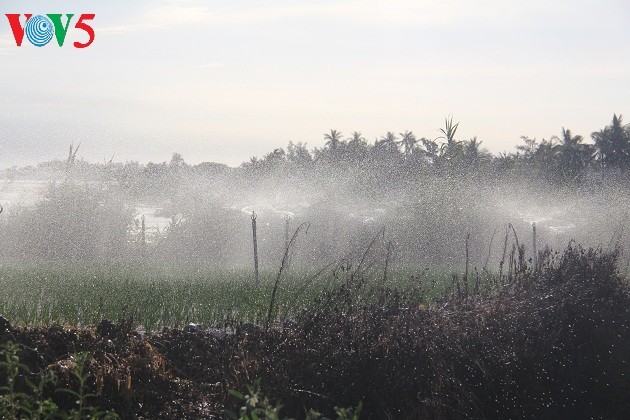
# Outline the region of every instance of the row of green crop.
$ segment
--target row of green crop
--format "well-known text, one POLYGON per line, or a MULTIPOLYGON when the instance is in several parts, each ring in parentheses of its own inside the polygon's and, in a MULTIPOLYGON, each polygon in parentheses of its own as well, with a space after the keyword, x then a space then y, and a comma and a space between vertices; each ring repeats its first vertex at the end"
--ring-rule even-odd
MULTIPOLYGON (((94 325, 105 319, 117 320, 130 318, 148 330, 155 330, 165 326, 181 326, 191 322, 217 327, 242 322, 261 323, 268 313, 273 287, 278 273, 264 272, 257 287, 249 271, 185 264, 177 265, 145 265, 134 263, 115 264, 93 263, 48 263, 42 264, 0 266, 0 313, 14 323, 29 326, 44 324, 94 325)), ((322 290, 348 279, 354 272, 337 267, 319 272, 295 269, 283 274, 273 307, 274 318, 287 316, 309 306, 322 290)), ((367 278, 374 282, 385 282, 390 286, 403 288, 414 287, 429 298, 451 284, 450 278, 441 273, 424 270, 401 269, 388 272, 386 278, 383 272, 376 270, 367 278)))

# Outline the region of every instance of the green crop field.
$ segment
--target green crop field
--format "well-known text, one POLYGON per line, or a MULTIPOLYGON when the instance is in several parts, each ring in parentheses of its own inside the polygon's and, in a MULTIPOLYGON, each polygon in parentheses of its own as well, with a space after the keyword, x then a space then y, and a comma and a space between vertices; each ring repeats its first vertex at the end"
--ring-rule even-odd
MULTIPOLYGON (((231 321, 260 323, 267 313, 278 272, 263 271, 258 287, 254 282, 251 270, 214 267, 197 264, 146 264, 124 262, 120 263, 42 263, 27 265, 0 264, 0 313, 15 323, 27 326, 58 324, 80 325, 96 325, 103 319, 118 320, 131 317, 135 324, 150 330, 156 330, 164 326, 175 327, 191 322, 217 327, 231 321)), ((303 269, 291 269, 281 277, 276 298, 275 314, 282 318, 308 307, 321 292, 350 278, 353 271, 330 268, 319 272, 303 269)), ((388 286, 397 289, 414 289, 429 299, 451 285, 452 276, 446 272, 406 269, 389 270, 386 281, 388 286)), ((375 285, 381 285, 385 276, 382 270, 374 270, 366 279, 375 285)))

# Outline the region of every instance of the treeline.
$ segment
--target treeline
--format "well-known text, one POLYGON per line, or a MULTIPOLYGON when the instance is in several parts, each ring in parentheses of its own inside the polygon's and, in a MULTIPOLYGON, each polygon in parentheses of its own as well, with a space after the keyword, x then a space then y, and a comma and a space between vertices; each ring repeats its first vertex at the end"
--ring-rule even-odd
POLYGON ((388 188, 405 180, 415 181, 420 177, 461 177, 492 180, 500 178, 540 181, 563 185, 579 185, 587 179, 626 176, 630 171, 630 124, 623 124, 622 116, 614 114, 610 124, 590 134, 591 142, 563 127, 559 135, 540 140, 523 136, 513 152, 494 155, 483 147, 483 142, 476 137, 468 140, 456 140, 458 124, 448 117, 438 139, 421 138, 411 131, 399 133, 389 132, 369 143, 358 130, 347 136, 334 129, 324 135, 325 147, 309 149, 304 142, 290 142, 286 148, 278 148, 261 157, 253 157, 238 168, 232 168, 220 163, 206 162, 196 165, 189 165, 179 153, 174 153, 169 162, 141 164, 137 162, 118 163, 111 161, 100 164, 75 159, 77 150, 71 147, 67 161, 58 160, 41 163, 35 168, 9 169, 4 176, 8 179, 64 172, 77 179, 115 183, 134 196, 168 196, 178 191, 183 178, 211 179, 221 181, 273 175, 302 179, 312 173, 320 173, 334 178, 340 176, 348 178, 352 175, 358 176, 358 181, 388 188))
POLYGON ((483 142, 476 137, 468 140, 456 140, 456 134, 459 123, 454 124, 452 118, 446 119, 444 128, 440 129, 441 136, 433 140, 416 136, 411 130, 402 133, 388 132, 370 144, 359 132, 353 132, 348 138, 335 129, 324 135, 326 142, 324 147, 308 150, 305 143, 290 143, 286 149, 277 149, 260 158, 254 157, 241 167, 252 172, 271 172, 281 170, 305 170, 320 166, 334 166, 346 169, 355 168, 377 170, 391 174, 405 175, 415 171, 445 175, 456 175, 460 174, 490 177, 509 174, 535 179, 571 184, 581 183, 587 174, 626 173, 630 170, 630 124, 624 126, 621 115, 615 114, 610 125, 591 134, 592 143, 587 143, 583 136, 572 133, 570 129, 562 128, 560 135, 538 141, 524 136, 514 152, 494 155, 482 147, 483 142))
POLYGON ((440 137, 433 139, 418 136, 410 130, 400 133, 388 132, 371 143, 356 131, 347 136, 334 129, 324 135, 325 143, 324 147, 309 149, 304 142, 290 142, 286 148, 278 148, 261 157, 253 157, 238 168, 231 168, 218 163, 187 164, 180 154, 174 153, 170 162, 150 163, 145 166, 133 163, 111 165, 110 177, 130 192, 137 195, 157 193, 167 194, 178 190, 182 178, 191 176, 218 180, 287 179, 292 182, 307 179, 312 176, 327 178, 332 184, 341 181, 352 184, 367 193, 385 190, 423 179, 459 179, 495 181, 499 179, 544 182, 551 186, 578 186, 589 180, 625 177, 630 173, 630 124, 623 124, 622 116, 613 115, 611 123, 590 135, 591 142, 563 127, 558 136, 540 140, 523 136, 513 152, 494 155, 483 147, 483 142, 476 137, 468 140, 458 140, 456 136, 458 124, 447 118, 440 137))

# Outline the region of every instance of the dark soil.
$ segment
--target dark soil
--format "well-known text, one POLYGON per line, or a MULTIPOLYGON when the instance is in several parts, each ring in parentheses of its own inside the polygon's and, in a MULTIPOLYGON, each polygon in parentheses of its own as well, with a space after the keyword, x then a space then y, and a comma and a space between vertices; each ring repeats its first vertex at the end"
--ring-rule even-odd
MULTIPOLYGON (((359 276, 352 277, 344 286, 323 294, 312 309, 290 321, 268 329, 247 325, 225 331, 208 331, 191 326, 183 330, 169 329, 145 336, 135 331, 132 320, 116 323, 104 321, 96 328, 76 329, 56 326, 29 329, 15 328, 0 319, 0 345, 10 341, 21 343, 20 360, 37 376, 38 371, 55 370, 59 387, 77 387, 66 370, 72 353, 91 352, 89 388, 100 396, 90 402, 104 409, 113 409, 124 418, 222 418, 225 409, 238 410, 240 402, 228 394, 228 389, 243 391, 259 377, 264 393, 273 401, 282 401, 284 416, 303 417, 309 407, 331 416, 333 406, 351 407, 363 401, 365 418, 568 418, 627 418, 630 408, 630 296, 627 282, 619 276, 616 266, 617 253, 604 253, 571 247, 562 255, 545 254, 537 271, 514 257, 508 273, 484 291, 465 279, 456 283, 453 291, 427 307, 416 294, 383 289, 367 290, 359 276)), ((69 409, 74 401, 50 389, 49 394, 62 408, 69 409)), ((0 368, 0 387, 7 375, 0 368)))

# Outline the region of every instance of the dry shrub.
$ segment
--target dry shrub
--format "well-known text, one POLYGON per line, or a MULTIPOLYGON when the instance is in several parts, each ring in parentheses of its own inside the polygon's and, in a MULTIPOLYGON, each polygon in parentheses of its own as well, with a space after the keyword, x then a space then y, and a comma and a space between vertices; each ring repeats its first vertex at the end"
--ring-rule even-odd
POLYGON ((322 296, 315 307, 298 318, 297 329, 271 332, 254 346, 240 345, 239 363, 230 367, 238 371, 243 359, 258 361, 248 364, 247 377, 260 376, 273 397, 282 400, 289 414, 299 416, 305 406, 325 410, 333 405, 348 406, 364 401, 364 413, 372 417, 487 418, 537 418, 620 417, 630 409, 630 403, 626 397, 630 391, 630 299, 627 286, 619 276, 616 268, 617 252, 607 253, 570 246, 562 256, 545 253, 536 272, 526 265, 520 266, 509 284, 501 284, 486 292, 467 295, 454 292, 427 309, 418 295, 387 290, 367 290, 359 278, 322 296))

